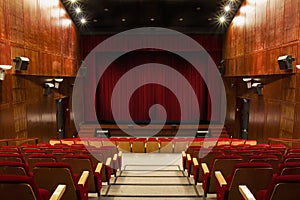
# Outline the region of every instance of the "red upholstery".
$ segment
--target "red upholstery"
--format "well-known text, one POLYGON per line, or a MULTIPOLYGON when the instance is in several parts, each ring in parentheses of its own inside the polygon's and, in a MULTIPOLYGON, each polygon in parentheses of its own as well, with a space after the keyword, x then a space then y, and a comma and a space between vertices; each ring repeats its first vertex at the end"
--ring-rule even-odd
POLYGON ((47 200, 51 197, 50 196, 48 191, 44 189, 38 189, 32 177, 26 176, 5 175, 0 175, 0 199, 18 200, 21 199, 32 199, 43 200, 47 200))
POLYGON ((273 173, 276 174, 278 170, 278 166, 280 163, 280 158, 279 160, 278 156, 270 154, 271 155, 265 154, 261 154, 259 155, 255 155, 250 157, 250 162, 264 162, 268 163, 272 166, 273 170, 273 173))
POLYGON ((273 179, 270 184, 268 188, 264 190, 259 190, 261 191, 257 192, 256 199, 259 200, 282 200, 280 199, 289 200, 294 200, 299 198, 300 194, 299 185, 300 187, 300 175, 286 175, 284 176, 278 176, 274 178, 273 179))
POLYGON ((278 176, 283 175, 298 175, 296 174, 300 175, 300 162, 286 162, 288 163, 279 164, 277 176, 278 174, 278 176))
POLYGON ((299 154, 295 154, 287 155, 283 156, 282 161, 282 163, 291 162, 300 162, 300 152, 299 154))

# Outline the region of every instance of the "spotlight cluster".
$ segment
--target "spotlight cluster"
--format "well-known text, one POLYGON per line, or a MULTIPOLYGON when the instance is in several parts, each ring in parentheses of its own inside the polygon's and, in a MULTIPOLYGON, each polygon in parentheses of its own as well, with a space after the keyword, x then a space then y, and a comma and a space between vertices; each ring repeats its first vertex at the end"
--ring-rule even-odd
POLYGON ((232 20, 235 15, 235 14, 241 5, 243 1, 244 0, 225 0, 221 5, 221 9, 219 13, 216 17, 217 21, 217 24, 220 26, 227 26, 232 20))
POLYGON ((74 20, 77 20, 77 22, 83 25, 87 23, 87 19, 85 15, 84 14, 82 6, 81 8, 80 0, 65 0, 67 1, 66 3, 68 6, 69 12, 72 13, 73 16, 75 16, 74 20))

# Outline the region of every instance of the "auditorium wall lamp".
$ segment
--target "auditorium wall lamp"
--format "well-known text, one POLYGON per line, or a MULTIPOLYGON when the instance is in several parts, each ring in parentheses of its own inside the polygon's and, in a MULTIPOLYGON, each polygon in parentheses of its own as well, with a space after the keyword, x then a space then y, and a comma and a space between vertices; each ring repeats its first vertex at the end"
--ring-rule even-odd
POLYGON ((291 55, 287 55, 283 56, 279 56, 278 59, 279 68, 282 70, 292 70, 293 68, 292 62, 295 61, 295 57, 294 59, 291 55))
POLYGON ((5 78, 5 71, 8 70, 9 70, 13 67, 10 65, 0 65, 0 80, 4 80, 5 78))

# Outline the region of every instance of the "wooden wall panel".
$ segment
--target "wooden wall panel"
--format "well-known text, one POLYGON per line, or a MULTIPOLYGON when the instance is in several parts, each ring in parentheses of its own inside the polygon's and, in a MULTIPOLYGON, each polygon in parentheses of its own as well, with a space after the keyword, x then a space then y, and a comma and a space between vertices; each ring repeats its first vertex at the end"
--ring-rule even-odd
MULTIPOLYGON (((0 64, 14 64, 12 60, 17 56, 24 56, 30 59, 28 70, 15 72, 14 69, 8 71, 5 80, 0 82, 0 138, 40 137, 41 141, 47 142, 51 138, 56 137, 56 112, 55 99, 64 96, 71 96, 72 92, 71 84, 74 80, 78 67, 79 60, 78 35, 75 26, 65 10, 63 5, 60 0, 0 0, 0 64), (73 79, 61 84, 64 89, 57 89, 50 95, 44 97, 42 85, 46 77, 55 77, 64 75, 64 79, 73 79)), ((68 125, 67 129, 75 131, 72 121, 68 125)))
POLYGON ((267 141, 268 137, 279 137, 280 124, 281 108, 281 103, 280 101, 268 100, 266 102, 266 119, 264 131, 264 140, 262 141, 267 141))
POLYGON ((298 8, 299 2, 299 0, 286 0, 284 4, 284 19, 283 17, 284 23, 283 21, 284 27, 284 36, 283 34, 284 43, 287 43, 298 40, 299 36, 299 17, 297 17, 299 12, 299 6, 298 8))

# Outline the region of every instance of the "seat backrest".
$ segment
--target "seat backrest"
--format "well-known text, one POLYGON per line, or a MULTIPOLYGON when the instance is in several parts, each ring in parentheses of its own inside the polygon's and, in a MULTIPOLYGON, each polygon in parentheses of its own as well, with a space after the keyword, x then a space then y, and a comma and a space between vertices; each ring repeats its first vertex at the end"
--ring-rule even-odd
POLYGON ((292 154, 284 156, 283 155, 283 159, 282 163, 293 162, 300 162, 300 153, 298 154, 292 154))
POLYGON ((18 162, 25 163, 25 161, 22 155, 14 154, 0 154, 0 161, 5 161, 18 162))
POLYGON ((250 161, 248 162, 264 162, 268 163, 272 166, 273 170, 273 173, 276 174, 278 170, 278 165, 280 164, 281 160, 275 155, 265 155, 261 154, 259 155, 255 155, 250 157, 250 161))
POLYGON ((159 152, 159 145, 158 141, 147 141, 146 144, 146 153, 150 153, 152 152, 156 153, 159 152))
POLYGON ((53 193, 55 190, 58 184, 64 184, 67 186, 66 190, 64 194, 64 200, 73 199, 75 200, 78 199, 77 196, 75 178, 72 171, 71 166, 65 163, 57 162, 56 163, 52 162, 44 162, 42 163, 36 163, 36 164, 33 169, 34 179, 34 180, 39 188, 43 188, 49 191, 49 193, 53 193))
POLYGON ((160 144, 160 152, 163 153, 172 153, 173 151, 173 143, 172 139, 162 138, 158 138, 158 140, 160 144))
POLYGON ((23 163, 19 162, 12 162, 2 161, 4 162, 0 162, 0 174, 13 175, 26 176, 30 176, 29 170, 27 165, 23 163))
POLYGON ((300 189, 299 191, 300 185, 300 175, 287 175, 283 176, 278 176, 273 179, 267 190, 266 194, 265 199, 272 200, 294 200, 299 198, 300 196, 300 189))
POLYGON ((79 175, 82 174, 83 171, 89 171, 88 182, 88 188, 89 192, 98 192, 96 189, 96 182, 95 184, 93 173, 94 173, 93 168, 92 161, 90 157, 86 155, 67 155, 62 158, 62 162, 69 164, 71 166, 72 170, 74 173, 79 175))
POLYGON ((255 194, 260 190, 266 189, 271 181, 272 179, 273 174, 273 170, 270 164, 266 163, 251 163, 247 162, 249 163, 240 163, 235 165, 233 170, 229 178, 228 179, 229 188, 228 189, 228 199, 241 199, 242 196, 239 192, 238 186, 241 185, 247 185, 247 186, 253 194, 255 194))
POLYGON ((13 200, 26 199, 39 200, 42 198, 41 197, 37 188, 32 178, 33 177, 25 176, 5 175, 0 174, 0 199, 6 199, 13 200))
POLYGON ((131 152, 131 142, 128 140, 124 141, 120 141, 116 142, 118 143, 118 149, 124 152, 131 152))
POLYGON ((40 154, 33 154, 29 156, 28 155, 27 161, 29 168, 29 169, 32 173, 33 169, 33 167, 36 163, 41 162, 55 162, 57 161, 55 156, 54 155, 40 154))
POLYGON ((145 151, 145 145, 146 139, 140 138, 136 138, 138 139, 132 140, 131 144, 132 142, 132 152, 135 153, 144 153, 145 151))
POLYGON ((212 151, 206 154, 206 152, 201 152, 200 150, 200 162, 202 163, 206 163, 208 167, 209 166, 212 164, 212 163, 215 157, 224 154, 220 151, 212 151), (202 154, 203 153, 205 154, 202 154))
POLYGON ((286 163, 280 164, 278 168, 278 172, 277 174, 278 176, 285 175, 300 175, 300 162, 288 162, 286 163))
POLYGON ((228 155, 224 155, 226 156, 216 156, 214 159, 210 168, 211 170, 211 174, 208 192, 211 193, 213 192, 214 194, 216 191, 216 187, 217 181, 215 175, 215 171, 221 171, 223 176, 226 177, 228 177, 232 171, 235 165, 236 164, 241 163, 243 162, 243 158, 240 156, 228 155))

